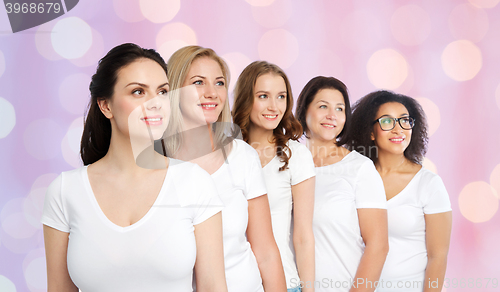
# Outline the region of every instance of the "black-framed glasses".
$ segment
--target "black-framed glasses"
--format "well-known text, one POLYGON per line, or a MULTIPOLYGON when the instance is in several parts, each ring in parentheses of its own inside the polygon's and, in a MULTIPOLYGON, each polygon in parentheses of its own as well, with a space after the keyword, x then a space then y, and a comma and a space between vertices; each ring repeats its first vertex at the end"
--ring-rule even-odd
POLYGON ((390 117, 381 117, 373 122, 373 124, 377 123, 378 122, 380 126, 380 128, 384 131, 389 131, 395 128, 396 122, 398 122, 402 129, 409 130, 413 128, 415 124, 415 119, 411 117, 392 118, 390 117))

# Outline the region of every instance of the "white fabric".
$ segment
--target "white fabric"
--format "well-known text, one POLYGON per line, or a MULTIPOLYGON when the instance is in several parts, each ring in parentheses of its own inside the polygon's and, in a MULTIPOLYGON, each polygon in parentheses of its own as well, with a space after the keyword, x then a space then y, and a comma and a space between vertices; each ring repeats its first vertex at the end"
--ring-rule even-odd
POLYGON ((300 282, 295 261, 293 246, 291 238, 292 204, 292 197, 291 186, 315 176, 314 163, 310 152, 305 145, 293 140, 289 140, 287 144, 291 151, 291 156, 289 160, 287 169, 279 172, 279 168, 285 164, 280 161, 279 157, 275 156, 268 164, 263 167, 264 175, 267 188, 272 220, 272 226, 275 239, 280 252, 288 288, 295 288, 300 282))
POLYGON ((124 227, 119 226, 110 221, 101 210, 90 186, 86 167, 62 173, 48 188, 41 223, 69 234, 67 258, 68 269, 73 282, 83 291, 102 292, 117 291, 192 291, 192 281, 193 269, 196 257, 196 245, 194 233, 194 225, 201 223, 220 211, 223 206, 219 198, 214 184, 208 173, 195 164, 171 160, 166 176, 158 196, 153 206, 142 219, 130 226, 124 227))
POLYGON ((369 208, 386 209, 386 200, 383 182, 371 160, 355 151, 351 151, 339 162, 326 166, 316 168, 315 206, 313 222, 313 228, 315 239, 316 291, 349 291, 365 247, 363 239, 361 235, 357 210, 361 208, 369 208))
POLYGON ((224 254, 226 274, 226 280, 229 292, 247 292, 263 291, 262 280, 255 256, 247 239, 246 234, 248 223, 248 200, 267 194, 259 158, 257 152, 249 145, 240 139, 235 139, 232 144, 233 148, 229 154, 226 161, 212 176, 225 207, 222 211, 223 225, 224 254))
POLYGON ((451 205, 447 191, 440 177, 426 169, 422 168, 401 192, 388 201, 389 252, 380 278, 385 282, 377 291, 422 291, 427 263, 427 253, 425 239, 425 214, 433 214, 451 211, 451 205), (387 289, 389 285, 393 289, 387 289))

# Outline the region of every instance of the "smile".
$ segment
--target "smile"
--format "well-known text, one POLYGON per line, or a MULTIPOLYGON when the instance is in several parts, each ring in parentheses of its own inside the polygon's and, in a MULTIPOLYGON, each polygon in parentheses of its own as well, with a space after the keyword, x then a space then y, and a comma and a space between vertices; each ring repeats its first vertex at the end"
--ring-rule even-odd
POLYGON ((401 138, 397 137, 399 138, 393 138, 389 139, 391 142, 396 143, 402 143, 405 139, 406 138, 401 138))
POLYGON ((274 120, 279 116, 277 115, 264 115, 262 116, 268 120, 274 120))
POLYGON ((162 123, 162 117, 145 117, 140 119, 143 121, 148 125, 154 126, 157 125, 161 125, 162 123))
POLYGON ((218 105, 219 104, 199 104, 201 105, 198 105, 202 107, 202 109, 207 110, 211 110, 215 109, 218 105))
POLYGON ((320 125, 323 125, 321 126, 332 129, 336 127, 335 125, 329 124, 324 124, 326 123, 320 125))

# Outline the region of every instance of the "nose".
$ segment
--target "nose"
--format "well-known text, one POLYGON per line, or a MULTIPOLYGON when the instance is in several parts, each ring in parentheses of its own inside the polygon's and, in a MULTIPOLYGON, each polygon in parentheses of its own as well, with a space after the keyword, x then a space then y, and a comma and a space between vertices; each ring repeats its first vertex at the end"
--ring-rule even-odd
POLYGON ((335 120, 336 118, 336 113, 334 109, 332 109, 328 111, 326 118, 331 120, 335 120))
POLYGON ((276 99, 274 98, 269 98, 268 101, 267 105, 267 109, 271 111, 275 111, 277 108, 276 103, 276 99))
POLYGON ((399 121, 394 121, 395 125, 393 129, 391 131, 395 133, 402 133, 403 131, 403 129, 399 123, 399 121))
POLYGON ((162 108, 164 102, 160 96, 156 96, 150 99, 145 102, 145 105, 148 110, 152 110, 154 109, 158 110, 162 108))
POLYGON ((218 95, 215 86, 211 84, 207 84, 204 88, 203 96, 208 99, 218 98, 217 97, 218 95))

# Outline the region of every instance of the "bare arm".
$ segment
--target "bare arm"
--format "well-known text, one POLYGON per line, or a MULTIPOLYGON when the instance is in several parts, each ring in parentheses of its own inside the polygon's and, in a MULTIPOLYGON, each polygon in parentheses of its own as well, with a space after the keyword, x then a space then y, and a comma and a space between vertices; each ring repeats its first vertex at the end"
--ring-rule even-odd
POLYGON ((353 287, 349 290, 352 292, 373 292, 376 288, 374 283, 379 280, 386 257, 389 250, 388 237, 387 211, 384 209, 366 208, 366 209, 357 209, 359 220, 361 235, 365 244, 365 249, 356 273, 353 287))
POLYGON ((293 241, 296 257, 297 267, 300 279, 304 284, 302 290, 304 292, 314 292, 315 268, 315 244, 312 226, 314 207, 315 178, 313 177, 291 187, 293 197, 294 219, 293 241))
POLYGON ((285 277, 279 251, 275 241, 272 229, 270 209, 267 195, 263 195, 248 201, 248 210, 249 214, 247 232, 247 237, 250 244, 255 255, 263 282, 265 292, 273 292, 278 291, 282 292, 286 291, 285 277))
POLYGON ((69 233, 63 232, 44 225, 43 227, 45 247, 47 268, 48 292, 69 292, 73 291, 78 292, 79 290, 72 281, 69 274, 67 266, 67 253, 69 237, 69 233))
POLYGON ((221 211, 215 215, 195 226, 196 250, 197 251, 195 267, 196 283, 197 291, 204 292, 212 292, 227 291, 225 276, 222 229, 222 218, 221 211))
POLYGON ((425 215, 426 235, 426 244, 428 261, 425 273, 424 292, 441 291, 443 285, 447 262, 447 257, 449 248, 452 222, 452 211, 447 212, 425 215))

